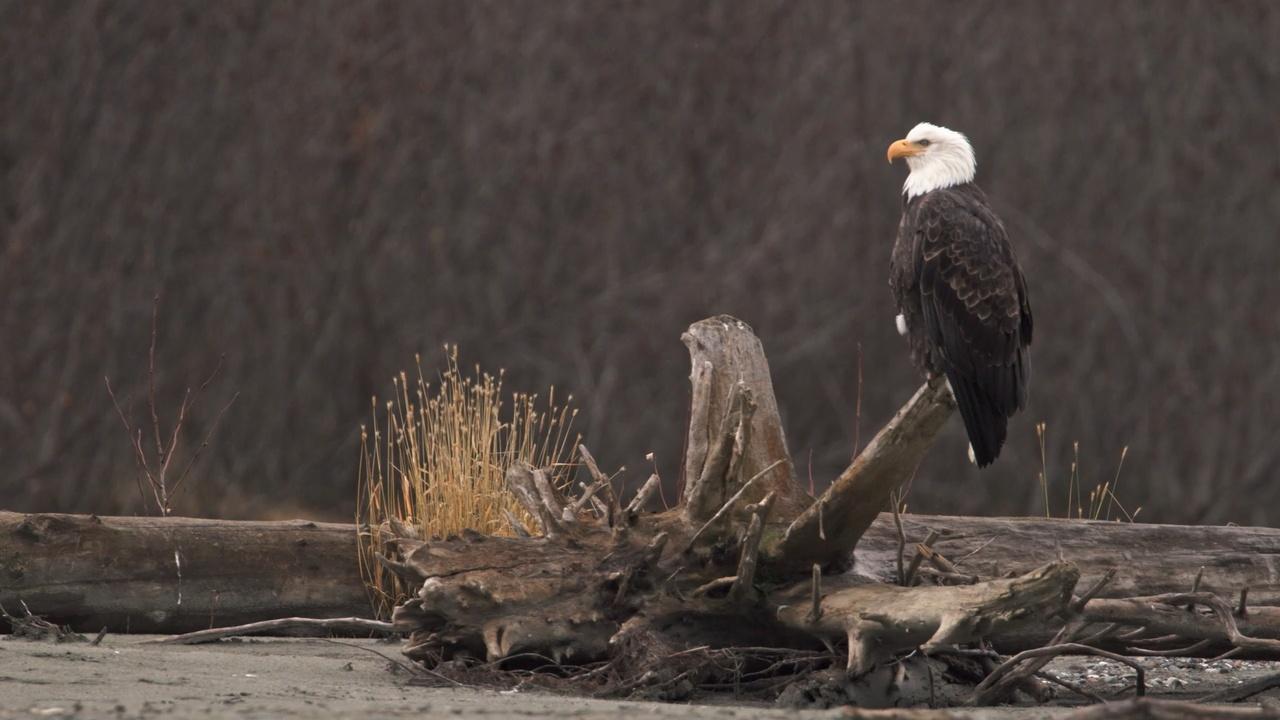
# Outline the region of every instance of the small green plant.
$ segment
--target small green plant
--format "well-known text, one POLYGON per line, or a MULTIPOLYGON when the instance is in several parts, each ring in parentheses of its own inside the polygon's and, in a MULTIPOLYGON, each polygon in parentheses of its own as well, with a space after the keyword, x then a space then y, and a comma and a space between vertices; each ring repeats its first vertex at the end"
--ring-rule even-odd
POLYGON ((406 589, 376 561, 375 553, 386 553, 388 523, 395 521, 416 530, 423 538, 446 537, 470 528, 491 535, 511 535, 513 521, 529 525, 531 521, 504 484, 507 469, 517 461, 551 469, 552 481, 562 488, 571 481, 573 465, 568 461, 581 438, 571 431, 577 411, 571 408, 572 396, 557 406, 554 387, 541 405, 537 395, 512 393, 509 405, 503 399, 503 372, 494 376, 476 369, 468 376, 459 370, 457 347, 446 346, 447 367, 434 386, 424 379, 420 357, 416 358, 417 376, 413 379, 403 372, 393 379, 393 398, 385 402, 380 416, 378 398, 373 398, 373 425, 362 426, 357 502, 361 570, 376 608, 384 617, 394 605, 406 597, 406 589))

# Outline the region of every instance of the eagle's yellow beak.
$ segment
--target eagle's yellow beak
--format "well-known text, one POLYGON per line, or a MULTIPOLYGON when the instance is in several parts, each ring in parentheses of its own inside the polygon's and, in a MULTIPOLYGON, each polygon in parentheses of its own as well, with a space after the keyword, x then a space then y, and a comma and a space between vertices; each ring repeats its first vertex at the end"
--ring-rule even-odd
POLYGON ((893 143, 888 147, 887 156, 888 162, 891 164, 895 159, 915 156, 924 152, 924 148, 915 143, 905 139, 901 139, 893 143))

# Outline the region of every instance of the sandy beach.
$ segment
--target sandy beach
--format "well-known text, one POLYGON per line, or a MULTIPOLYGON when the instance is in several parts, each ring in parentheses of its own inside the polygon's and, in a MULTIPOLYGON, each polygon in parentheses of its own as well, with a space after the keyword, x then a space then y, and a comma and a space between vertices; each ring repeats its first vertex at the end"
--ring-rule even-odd
MULTIPOLYGON (((377 717, 522 718, 645 718, 679 720, 770 718, 805 720, 843 716, 842 710, 794 711, 767 707, 714 704, 668 704, 590 699, 513 688, 505 690, 424 686, 411 683, 407 673, 392 671, 392 660, 400 661, 398 645, 367 640, 245 639, 195 646, 167 646, 147 643, 153 636, 106 636, 99 647, 83 642, 52 643, 0 637, 0 718, 127 718, 160 717, 238 718, 298 717, 313 718, 377 717)), ((1153 694, 1186 699, 1280 670, 1280 664, 1150 659, 1149 683, 1153 694)), ((1101 691, 1128 681, 1121 669, 1089 657, 1058 660, 1054 668, 1101 691)), ((1023 720, 1054 717, 1062 709, 1008 708, 984 711, 983 717, 1023 720)))

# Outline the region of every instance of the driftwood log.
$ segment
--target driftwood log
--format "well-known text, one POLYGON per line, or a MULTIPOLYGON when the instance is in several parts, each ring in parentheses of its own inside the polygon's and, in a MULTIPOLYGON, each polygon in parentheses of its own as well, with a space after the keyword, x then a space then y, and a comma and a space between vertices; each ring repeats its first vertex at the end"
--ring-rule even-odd
POLYGON ((303 521, 245 522, 184 518, 108 517, 0 512, 0 605, 16 613, 23 602, 35 614, 88 633, 105 627, 112 632, 181 632, 295 616, 326 618, 370 615, 370 605, 356 564, 357 548, 354 526, 303 521))
MULTIPOLYGON (((15 613, 23 601, 38 615, 81 631, 174 633, 286 617, 372 617, 356 561, 355 525, 301 521, 239 521, 0 512, 0 605, 15 613), (178 547, 184 575, 180 583, 172 550, 178 547), (180 584, 184 587, 182 608, 176 604, 180 584)), ((1280 607, 1280 529, 1230 526, 1210 527, 1028 518, 988 518, 903 514, 905 534, 913 544, 938 531, 934 545, 950 558, 965 558, 958 569, 986 577, 1026 573, 1060 556, 1081 569, 1081 585, 1089 586, 1111 568, 1119 571, 1098 597, 1119 598, 1189 591, 1200 573, 1200 590, 1231 598, 1248 586, 1250 608, 1280 607)), ((898 537, 891 514, 882 512, 863 536, 854 552, 853 576, 889 583, 895 579, 898 537)))

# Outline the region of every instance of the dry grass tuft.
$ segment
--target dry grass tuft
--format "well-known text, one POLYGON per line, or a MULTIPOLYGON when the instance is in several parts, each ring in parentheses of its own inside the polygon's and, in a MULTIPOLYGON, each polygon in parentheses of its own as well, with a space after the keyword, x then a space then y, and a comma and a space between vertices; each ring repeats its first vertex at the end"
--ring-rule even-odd
POLYGON ((541 406, 537 395, 513 393, 504 404, 502 371, 495 377, 476 368, 470 376, 459 371, 457 347, 446 346, 447 368, 434 387, 424 379, 420 357, 416 357, 417 377, 412 382, 404 371, 393 380, 393 398, 385 403, 383 417, 379 417, 378 399, 374 397, 372 430, 362 425, 356 520, 359 529, 360 566, 378 612, 385 615, 407 593, 396 578, 377 563, 374 554, 386 552, 386 523, 394 519, 415 530, 425 538, 450 536, 469 528, 491 535, 511 535, 510 515, 529 526, 530 520, 505 486, 506 470, 517 460, 552 469, 552 481, 562 487, 571 482, 571 454, 581 438, 570 430, 578 411, 571 408, 572 396, 557 406, 554 386, 541 406))
MULTIPOLYGON (((1122 517, 1129 522, 1133 522, 1142 509, 1141 505, 1130 514, 1116 495, 1123 467, 1129 449, 1126 445, 1121 452, 1114 476, 1111 480, 1098 483, 1089 492, 1087 501, 1082 497, 1083 487, 1080 471, 1079 440, 1072 444, 1072 459, 1069 470, 1065 501, 1065 519, 1118 520, 1122 517), (1119 516, 1113 515, 1119 509, 1119 516)), ((1053 517, 1050 500, 1050 486, 1046 447, 1047 425, 1044 421, 1035 426, 1041 458, 1041 468, 1037 474, 1042 490, 1045 518, 1053 517)))

